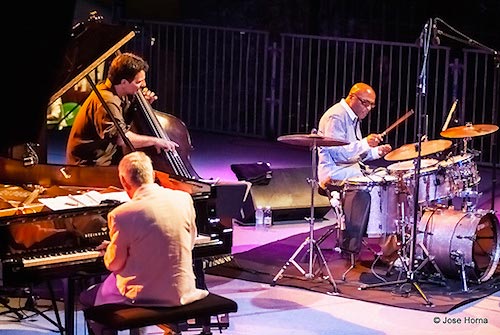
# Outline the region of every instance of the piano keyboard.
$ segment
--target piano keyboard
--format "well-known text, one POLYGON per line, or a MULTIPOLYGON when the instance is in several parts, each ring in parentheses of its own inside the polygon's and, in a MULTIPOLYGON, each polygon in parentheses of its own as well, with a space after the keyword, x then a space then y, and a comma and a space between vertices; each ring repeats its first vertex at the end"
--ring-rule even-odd
MULTIPOLYGON (((56 264, 61 264, 85 260, 92 260, 101 258, 100 252, 93 249, 89 249, 85 250, 75 250, 53 254, 48 254, 26 257, 22 257, 21 260, 24 268, 46 266, 56 264)), ((204 247, 214 245, 218 245, 222 243, 219 239, 213 239, 207 235, 200 234, 196 237, 195 244, 195 248, 204 247)))
MULTIPOLYGON (((66 253, 54 254, 48 254, 41 256, 35 256, 27 258, 25 257, 22 258, 22 263, 25 268, 32 267, 66 263, 66 262, 70 262, 93 259, 96 259, 100 257, 100 252, 92 249, 85 250, 71 251, 66 253)), ((208 245, 213 244, 217 244, 220 242, 217 240, 211 240, 210 236, 200 234, 196 237, 195 244, 197 246, 208 245)))
POLYGON ((25 267, 31 267, 48 265, 61 263, 78 261, 83 260, 96 259, 100 257, 100 251, 90 250, 82 250, 78 251, 72 251, 67 253, 63 253, 55 255, 46 255, 42 257, 38 257, 22 258, 22 262, 25 267))

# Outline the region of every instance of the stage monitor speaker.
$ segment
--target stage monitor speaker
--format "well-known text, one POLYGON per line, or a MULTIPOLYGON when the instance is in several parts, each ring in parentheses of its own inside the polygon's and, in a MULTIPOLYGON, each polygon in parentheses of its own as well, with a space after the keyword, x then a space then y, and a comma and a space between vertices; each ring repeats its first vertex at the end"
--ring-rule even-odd
MULTIPOLYGON (((241 223, 251 225, 255 224, 255 209, 259 206, 271 206, 273 214, 273 221, 276 223, 281 221, 303 220, 307 217, 310 217, 311 207, 311 185, 308 181, 311 177, 312 172, 310 167, 299 167, 295 168, 273 169, 272 178, 268 185, 252 185, 249 193, 243 205, 241 223)), ((322 219, 331 208, 328 198, 318 194, 316 189, 314 195, 314 213, 315 219, 322 219)))

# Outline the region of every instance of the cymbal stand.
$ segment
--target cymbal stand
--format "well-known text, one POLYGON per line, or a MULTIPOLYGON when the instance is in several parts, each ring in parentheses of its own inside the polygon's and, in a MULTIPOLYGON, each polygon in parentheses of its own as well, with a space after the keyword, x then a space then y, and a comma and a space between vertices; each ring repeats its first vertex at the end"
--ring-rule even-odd
POLYGON ((283 277, 283 274, 290 264, 294 265, 299 272, 307 279, 312 279, 316 276, 313 270, 313 265, 315 262, 316 257, 319 258, 320 264, 326 271, 327 275, 324 279, 328 280, 332 286, 333 291, 328 294, 338 294, 338 290, 330 270, 322 252, 317 242, 314 238, 314 226, 315 220, 314 209, 314 197, 318 187, 317 176, 317 148, 316 139, 311 146, 311 178, 307 180, 311 186, 311 194, 310 217, 305 219, 309 222, 309 235, 291 256, 272 280, 271 286, 275 286, 276 282, 283 277), (306 246, 308 246, 308 269, 307 271, 301 267, 295 259, 306 246))
POLYGON ((424 300, 426 306, 430 307, 434 306, 421 288, 417 278, 417 270, 415 262, 416 239, 417 225, 419 217, 419 181, 421 166, 422 152, 422 126, 423 120, 426 115, 422 115, 423 105, 423 98, 426 94, 427 86, 428 54, 432 37, 432 29, 434 21, 431 17, 424 26, 422 33, 423 39, 423 63, 419 77, 416 112, 417 130, 417 135, 418 141, 414 148, 417 152, 417 156, 414 162, 415 166, 414 175, 414 185, 415 185, 413 201, 413 222, 411 222, 411 232, 409 256, 409 267, 405 279, 368 285, 362 285, 358 288, 361 290, 370 288, 394 285, 401 285, 407 283, 411 283, 424 300))

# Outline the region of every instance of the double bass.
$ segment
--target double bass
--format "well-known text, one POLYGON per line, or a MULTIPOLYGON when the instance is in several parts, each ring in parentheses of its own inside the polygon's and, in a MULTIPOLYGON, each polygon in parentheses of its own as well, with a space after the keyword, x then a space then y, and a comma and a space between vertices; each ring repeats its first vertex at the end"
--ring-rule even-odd
POLYGON ((132 125, 135 131, 139 133, 169 140, 176 142, 179 146, 175 150, 171 151, 163 149, 159 153, 154 150, 148 153, 152 159, 155 169, 177 177, 182 180, 191 179, 201 179, 194 169, 190 162, 190 154, 193 149, 190 136, 186 126, 180 119, 172 115, 153 109, 151 105, 144 96, 142 92, 138 91, 135 95, 135 103, 131 107, 133 110, 133 120, 132 125))

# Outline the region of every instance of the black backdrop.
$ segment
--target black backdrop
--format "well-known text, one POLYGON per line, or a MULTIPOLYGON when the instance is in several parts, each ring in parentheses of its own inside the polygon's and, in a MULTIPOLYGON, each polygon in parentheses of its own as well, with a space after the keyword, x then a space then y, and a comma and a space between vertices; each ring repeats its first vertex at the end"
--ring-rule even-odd
POLYGON ((498 35, 500 24, 498 17, 500 10, 500 1, 496 0, 457 1, 445 0, 437 1, 431 0, 299 0, 179 0, 110 0, 101 2, 114 6, 116 14, 128 19, 149 19, 188 22, 218 26, 237 27, 270 31, 274 33, 292 33, 405 42, 415 41, 428 18, 439 17, 470 37, 497 50, 500 46, 498 35))
POLYGON ((9 4, 9 9, 3 15, 10 15, 9 20, 2 21, 3 67, 3 85, 8 87, 3 93, 4 102, 2 106, 3 121, 0 127, 0 154, 4 155, 8 153, 8 148, 14 145, 29 142, 40 142, 38 137, 42 136, 40 125, 45 124, 46 112, 49 99, 54 92, 53 88, 55 72, 61 63, 67 40, 72 26, 75 1, 67 0, 60 2, 44 2, 42 6, 38 5, 36 9, 26 2, 22 1, 13 2, 9 4))

